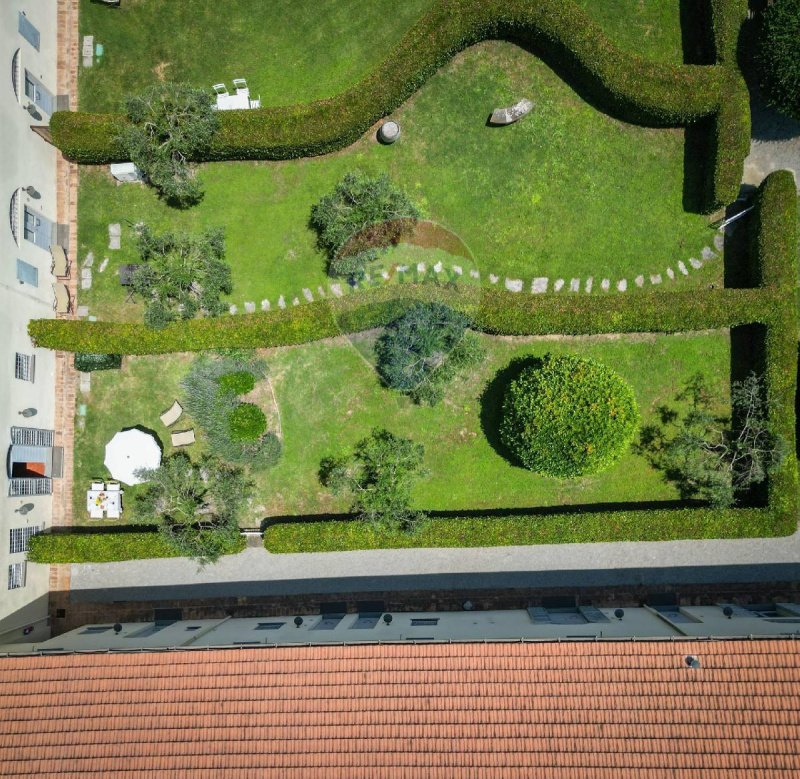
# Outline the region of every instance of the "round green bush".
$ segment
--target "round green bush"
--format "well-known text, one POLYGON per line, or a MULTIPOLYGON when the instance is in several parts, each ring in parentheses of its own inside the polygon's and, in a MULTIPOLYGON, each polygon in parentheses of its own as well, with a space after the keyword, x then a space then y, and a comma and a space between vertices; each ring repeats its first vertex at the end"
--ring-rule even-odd
POLYGON ((769 103, 776 109, 789 116, 800 120, 800 0, 778 0, 766 9, 759 45, 758 57, 761 73, 761 83, 769 103))
POLYGON ((525 369, 510 383, 504 397, 500 430, 501 440, 526 468, 544 475, 567 478, 600 472, 616 462, 629 445, 637 429, 639 416, 632 388, 616 373, 602 364, 573 355, 558 356, 548 355, 525 369))
POLYGON ((266 431, 266 418, 262 410, 257 406, 251 403, 241 403, 232 410, 229 419, 229 425, 230 435, 233 440, 245 442, 257 441, 266 431))
POLYGON ((221 392, 229 393, 235 395, 244 395, 252 391, 255 386, 255 378, 252 373, 245 371, 236 371, 234 372, 225 374, 219 377, 217 381, 221 392))

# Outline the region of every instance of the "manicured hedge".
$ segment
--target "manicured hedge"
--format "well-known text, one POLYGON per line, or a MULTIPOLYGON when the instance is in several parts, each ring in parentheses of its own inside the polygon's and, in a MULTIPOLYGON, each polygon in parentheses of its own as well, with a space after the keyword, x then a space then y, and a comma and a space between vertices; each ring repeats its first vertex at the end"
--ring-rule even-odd
POLYGON ((774 172, 767 177, 757 191, 754 202, 752 237, 750 251, 756 274, 755 283, 763 286, 792 288, 797 282, 797 253, 798 241, 797 194, 793 176, 788 170, 774 172))
POLYGON ((83 372, 90 372, 99 370, 120 369, 122 362, 122 356, 118 354, 77 353, 76 353, 74 356, 74 366, 76 370, 83 372))
MULTIPOLYGON (((746 100, 747 90, 732 54, 747 0, 710 0, 714 42, 720 64, 715 66, 667 65, 646 60, 617 49, 590 16, 570 0, 440 0, 405 35, 383 63, 358 84, 334 97, 308 104, 221 113, 220 126, 204 159, 282 159, 323 154, 345 147, 363 135, 379 119, 394 110, 422 86, 433 73, 460 50, 485 39, 502 38, 523 41, 547 58, 556 60, 590 88, 609 110, 631 121, 654 126, 678 126, 716 117, 709 125, 712 156, 707 175, 709 192, 706 207, 710 210, 735 198, 745 155, 744 141, 735 134, 744 132, 749 141, 749 113, 746 100)), ((118 161, 126 156, 115 140, 126 122, 125 116, 56 112, 50 123, 54 143, 73 161, 90 164, 118 161)))
MULTIPOLYGON (((32 562, 49 564, 68 563, 91 563, 114 562, 137 559, 161 558, 181 556, 162 537, 157 530, 148 532, 66 533, 36 535, 31 538, 28 560, 32 562)), ((235 554, 245 549, 246 541, 240 536, 225 554, 235 554)))

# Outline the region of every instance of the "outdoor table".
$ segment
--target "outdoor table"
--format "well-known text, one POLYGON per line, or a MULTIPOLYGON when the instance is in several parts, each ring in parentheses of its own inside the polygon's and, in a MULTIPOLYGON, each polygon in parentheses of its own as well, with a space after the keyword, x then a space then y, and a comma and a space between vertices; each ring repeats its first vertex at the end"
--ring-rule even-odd
POLYGON ((216 99, 218 110, 250 109, 249 95, 243 94, 218 94, 216 99))
POLYGON ((97 490, 87 490, 87 511, 90 512, 99 508, 105 513, 110 508, 116 508, 117 512, 121 511, 121 494, 119 491, 97 490))

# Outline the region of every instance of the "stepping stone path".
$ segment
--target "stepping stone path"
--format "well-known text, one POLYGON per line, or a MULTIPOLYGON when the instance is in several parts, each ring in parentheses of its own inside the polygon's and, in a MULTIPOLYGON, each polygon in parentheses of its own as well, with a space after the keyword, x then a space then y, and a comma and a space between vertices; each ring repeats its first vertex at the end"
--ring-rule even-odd
POLYGON ((326 294, 322 286, 318 286, 317 289, 319 295, 323 298, 327 295, 326 294))
POLYGON ((299 301, 300 302, 298 297, 294 297, 292 301, 292 305, 295 306, 299 305, 299 301))
POLYGON ((569 288, 571 292, 579 292, 580 288, 580 279, 575 278, 571 279, 569 288))
POLYGON ((278 300, 278 307, 282 309, 286 309, 286 303, 283 295, 281 295, 278 300))
POLYGON ((310 289, 306 288, 303 288, 302 293, 304 297, 307 301, 311 302, 314 300, 313 295, 310 289))
POLYGON ((585 283, 585 287, 584 288, 586 293, 591 293, 593 284, 593 277, 589 276, 591 277, 588 277, 585 283))
POLYGON ((425 273, 426 271, 426 265, 424 262, 420 262, 416 265, 418 273, 425 273))
POLYGON ((91 387, 91 372, 79 372, 79 388, 81 393, 86 394, 90 393, 91 387))
POLYGON ((722 251, 724 248, 724 236, 719 233, 715 235, 713 243, 717 251, 722 251))
POLYGON ((644 276, 642 275, 638 275, 634 280, 637 287, 642 288, 644 284, 644 276))
POLYGON ((498 283, 500 277, 493 274, 490 274, 489 277, 490 283, 494 284, 498 283))
POLYGON ((675 278, 675 274, 672 268, 668 267, 666 271, 667 276, 668 276, 671 280, 675 278))
POLYGON ((109 258, 106 257, 100 265, 98 269, 98 272, 103 273, 106 268, 107 267, 109 262, 109 258))
MULTIPOLYGON (((505 286, 509 291, 516 292, 521 292, 523 288, 523 281, 516 279, 511 279, 505 278, 505 286)), ((534 284, 538 281, 534 278, 534 284)), ((546 284, 545 287, 546 290, 546 284)))
POLYGON ((92 285, 92 270, 89 268, 83 268, 81 271, 81 289, 86 290, 90 289, 92 285))
POLYGON ((470 270, 470 276, 475 279, 479 279, 480 278, 480 274, 478 270, 470 270))
POLYGON ((87 318, 89 322, 90 321, 93 322, 97 321, 97 317, 93 315, 91 315, 87 318))
POLYGON ((91 268, 93 264, 94 260, 94 254, 90 250, 86 256, 85 261, 84 259, 83 267, 87 268, 91 268))
POLYGON ((253 302, 245 302, 244 305, 245 311, 248 313, 254 313, 256 309, 255 303, 253 302))
POLYGON ((229 309, 229 311, 231 315, 235 315, 237 313, 238 309, 236 305, 232 304, 229 309))
POLYGON ((651 274, 650 277, 651 284, 656 285, 658 285, 662 283, 662 278, 660 274, 651 274))
POLYGON ((603 278, 601 282, 601 289, 604 291, 608 291, 610 287, 610 280, 606 278, 603 278))
POLYGON ((438 274, 442 272, 443 268, 443 263, 439 260, 433 267, 434 272, 438 274))
POLYGON ((713 259, 719 256, 709 247, 704 247, 701 251, 701 256, 704 261, 708 261, 713 259))
POLYGON ((554 284, 553 288, 555 292, 560 292, 563 287, 565 282, 564 279, 558 278, 554 283, 554 284))
MULTIPOLYGON (((531 292, 539 294, 547 291, 549 278, 545 277, 538 277, 533 279, 532 283, 531 292)), ((518 292, 522 290, 523 281, 512 280, 506 279, 505 286, 511 291, 518 292)))
MULTIPOLYGON (((337 297, 342 297, 344 293, 343 292, 341 285, 337 283, 334 283, 330 285, 331 292, 337 297)), ((282 297, 281 295, 281 299, 283 299, 282 297)))
POLYGON ((92 67, 93 63, 94 49, 94 35, 87 35, 83 37, 82 48, 82 63, 84 67, 92 67))
POLYGON ((452 268, 453 272, 457 274, 457 275, 461 275, 463 274, 463 270, 461 266, 453 265, 452 268))
POLYGON ((89 312, 89 310, 88 306, 78 306, 77 309, 77 316, 80 317, 84 317, 88 316, 89 312))
POLYGON ((688 275, 688 270, 684 262, 682 261, 678 261, 677 265, 680 272, 684 275, 688 275))
POLYGON ((269 311, 271 307, 269 299, 265 299, 261 301, 261 310, 264 311, 269 311))
POLYGON ((121 225, 118 223, 108 224, 109 240, 109 249, 116 250, 120 249, 121 245, 121 225))
POLYGON ((627 289, 627 281, 626 279, 622 279, 617 282, 617 290, 621 292, 625 292, 627 289))
POLYGON ((703 265, 703 263, 699 260, 695 258, 690 258, 689 261, 690 265, 695 269, 700 269, 703 265))

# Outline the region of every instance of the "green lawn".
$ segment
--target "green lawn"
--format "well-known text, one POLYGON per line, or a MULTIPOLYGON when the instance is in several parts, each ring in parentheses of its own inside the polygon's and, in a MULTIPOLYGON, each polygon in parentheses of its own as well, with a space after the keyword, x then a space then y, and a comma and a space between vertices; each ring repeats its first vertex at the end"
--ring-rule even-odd
POLYGON ((103 276, 96 272, 93 289, 78 296, 101 319, 139 318, 140 306, 127 306, 114 271, 119 263, 136 261, 132 224, 141 220, 157 228, 199 229, 211 225, 225 226, 235 288, 229 300, 242 309, 244 301, 291 299, 327 283, 324 257, 315 249, 315 235, 307 226, 311 206, 346 172, 357 167, 372 173, 386 172, 418 201, 428 216, 459 235, 471 251, 485 284, 490 274, 524 280, 527 289, 535 276, 569 279, 593 277, 597 293, 602 279, 626 279, 631 294, 636 276, 660 273, 666 286, 720 283, 723 265, 718 260, 686 277, 678 272, 677 261, 687 262, 713 239, 705 217, 683 211, 683 131, 646 129, 618 122, 584 102, 543 63, 512 44, 492 41, 472 48, 437 73, 396 115, 404 135, 394 147, 379 146, 371 135, 338 154, 284 162, 237 162, 208 164, 201 168, 207 192, 202 204, 183 212, 163 206, 152 190, 139 185, 115 185, 105 170, 88 168, 82 170, 79 205, 79 239, 81 260, 89 252, 112 259, 103 276), (493 106, 511 102, 526 94, 536 100, 535 111, 516 126, 489 129, 484 123, 493 106), (123 223, 122 250, 109 252, 107 227, 110 222, 123 223), (675 271, 676 281, 667 279, 667 266, 675 271))
MULTIPOLYGON (((598 359, 616 370, 633 385, 644 423, 652 421, 657 405, 671 401, 684 382, 696 371, 704 371, 718 395, 721 409, 728 403, 729 343, 727 333, 685 335, 541 339, 510 339, 482 336, 488 355, 474 374, 455 383, 445 403, 434 408, 416 406, 403 396, 381 387, 372 363, 372 334, 266 352, 284 440, 284 455, 276 467, 256 476, 257 490, 244 524, 252 525, 265 516, 346 511, 348 501, 334 497, 317 482, 317 469, 323 456, 349 451, 353 444, 377 425, 424 443, 428 476, 418 484, 414 498, 418 507, 434 510, 455 510, 674 500, 678 494, 642 457, 632 452, 605 474, 568 481, 544 478, 512 465, 495 450, 483 430, 496 430, 496 392, 485 393, 494 375, 517 356, 572 352, 598 359)), ((169 437, 157 417, 181 392, 179 381, 188 369, 189 355, 126 358, 123 370, 94 373, 84 429, 77 432, 75 447, 75 517, 86 522, 84 501, 89 479, 102 475, 104 444, 122 427, 140 424, 156 431, 165 444, 169 437)), ((194 458, 205 450, 199 429, 198 444, 187 450, 194 458)), ((184 417, 177 427, 189 427, 192 422, 184 417)))

